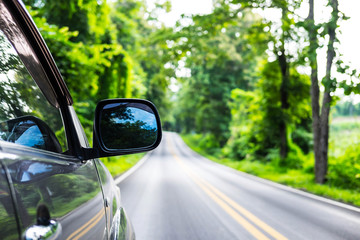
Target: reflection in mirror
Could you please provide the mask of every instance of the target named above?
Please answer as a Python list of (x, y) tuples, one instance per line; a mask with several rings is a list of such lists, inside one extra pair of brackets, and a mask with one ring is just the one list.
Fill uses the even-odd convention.
[(142, 103), (112, 103), (104, 106), (101, 113), (100, 124), (100, 134), (105, 147), (109, 149), (131, 149), (151, 146), (156, 143), (158, 131), (156, 118), (152, 109), (148, 106)]
[(19, 121), (15, 123), (11, 124), (7, 124), (7, 122), (0, 123), (0, 139), (9, 142), (13, 142), (17, 144), (41, 149), (45, 149), (45, 142), (41, 132), (39, 128), (36, 123), (30, 120), (26, 120), (22, 121)]
[(10, 142), (16, 143), (17, 144), (34, 148), (46, 150), (54, 152), (62, 152), (61, 146), (58, 140), (55, 135), (45, 122), (33, 116), (23, 116), (18, 118), (12, 119), (4, 122), (0, 122), (0, 140)]

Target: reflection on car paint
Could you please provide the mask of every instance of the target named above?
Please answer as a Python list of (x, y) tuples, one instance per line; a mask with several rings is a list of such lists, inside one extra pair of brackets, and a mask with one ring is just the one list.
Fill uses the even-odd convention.
[(57, 239), (61, 233), (62, 229), (62, 228), (60, 223), (56, 221), (51, 219), (50, 212), (48, 208), (45, 204), (40, 204), (37, 208), (37, 212), (36, 217), (37, 221), (35, 225), (30, 226), (25, 232), (23, 238), (26, 240), (30, 240), (39, 239), (44, 240)]
[(15, 209), (13, 208), (12, 199), (9, 186), (7, 182), (7, 176), (5, 171), (0, 161), (0, 227), (0, 233), (1, 239), (5, 240), (9, 240), (19, 238), (16, 220)]

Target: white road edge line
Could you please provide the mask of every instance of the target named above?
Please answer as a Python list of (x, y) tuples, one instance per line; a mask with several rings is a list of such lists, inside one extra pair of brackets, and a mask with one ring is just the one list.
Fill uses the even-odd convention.
[[(268, 185), (290, 192), (312, 199), (332, 205), (338, 207), (353, 211), (359, 213), (360, 213), (360, 208), (340, 202), (310, 193), (310, 192), (303, 191), (289, 186), (274, 182), (270, 180), (265, 179), (246, 173), (247, 172), (237, 171), (241, 174), (247, 176), (247, 177), (256, 181), (261, 182)], [(238, 170), (232, 169), (230, 169), (236, 171)]]
[[(327, 203), (327, 204), (335, 206), (342, 208), (359, 213), (360, 213), (360, 208), (330, 199), (320, 196), (291, 187), (262, 178), (249, 174), (245, 172), (234, 169), (221, 164), (210, 160), (205, 157), (194, 151), (188, 146), (184, 143), (183, 145), (184, 145), (191, 151), (195, 153), (200, 157), (203, 159), (212, 163), (220, 166), (237, 174), (239, 174), (249, 178), (255, 181), (261, 182), (268, 185), (287, 191), (301, 195), (308, 198)], [(179, 135), (180, 139), (182, 138)]]
[(132, 167), (121, 175), (114, 180), (116, 185), (120, 184), (123, 181), (138, 169), (151, 155), (152, 153), (152, 151), (150, 151), (142, 158)]

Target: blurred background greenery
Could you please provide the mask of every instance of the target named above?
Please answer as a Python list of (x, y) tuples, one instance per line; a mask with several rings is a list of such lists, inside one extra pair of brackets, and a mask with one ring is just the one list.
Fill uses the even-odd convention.
[[(342, 59), (338, 47), (341, 43), (339, 39), (338, 23), (347, 20), (346, 14), (339, 11), (336, 0), (327, 1), (323, 7), (331, 10), (328, 19), (317, 23), (309, 16), (301, 16), (297, 10), (303, 7), (303, 0), (277, 1), (214, 0), (211, 14), (184, 15), (173, 27), (159, 21), (159, 14), (171, 11), (171, 2), (157, 0), (152, 8), (147, 7), (146, 2), (139, 0), (70, 0), (62, 1), (40, 0), (23, 0), (26, 5), (49, 47), (73, 96), (76, 110), (88, 136), (91, 140), (94, 109), (99, 100), (109, 98), (145, 98), (156, 104), (160, 114), (164, 130), (179, 132), (193, 149), (220, 163), (279, 182), (359, 205), (360, 175), (359, 123), (360, 105), (354, 101), (340, 99), (338, 92), (349, 95), (359, 92), (359, 74)], [(316, 178), (314, 143), (313, 133), (319, 131), (325, 133), (329, 129), (323, 149), (327, 151), (322, 160), (326, 170), (322, 177)], [(102, 159), (114, 176), (126, 170), (138, 161), (143, 154), (127, 157)], [(330, 60), (332, 71), (327, 71), (324, 77), (311, 78), (311, 70), (317, 73), (316, 54), (321, 48), (334, 55)], [(270, 10), (275, 12), (275, 20), (266, 19), (261, 11)], [(325, 127), (314, 126), (314, 115), (322, 119)], [(316, 89), (320, 93), (316, 100), (314, 81), (320, 84)], [(314, 109), (316, 101), (319, 109)]]

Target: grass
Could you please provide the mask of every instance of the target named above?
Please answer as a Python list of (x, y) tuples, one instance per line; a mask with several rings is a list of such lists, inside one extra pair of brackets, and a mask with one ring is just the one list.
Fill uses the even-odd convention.
[(137, 163), (145, 154), (146, 153), (137, 153), (139, 154), (134, 154), (121, 156), (101, 159), (105, 165), (109, 170), (112, 176), (115, 177), (120, 175), (129, 169)]
[(349, 146), (360, 145), (360, 119), (355, 117), (341, 117), (333, 119), (332, 123), (330, 127), (329, 152), (329, 157), (333, 157), (336, 158), (342, 156), (346, 150)]
[[(280, 167), (271, 162), (266, 163), (259, 161), (244, 160), (238, 161), (218, 156), (210, 155), (198, 146), (198, 138), (191, 135), (181, 135), (186, 144), (195, 151), (211, 160), (237, 170), (241, 171), (266, 179), (282, 184), (286, 185), (321, 196), (357, 206), (360, 206), (360, 194), (355, 190), (332, 186), (328, 184), (321, 185), (314, 182), (313, 167), (313, 157), (309, 154), (308, 159), (303, 165), (304, 169), (288, 169)], [(337, 133), (332, 127), (332, 136), (330, 140), (333, 143), (332, 148), (329, 153), (333, 157), (340, 154), (353, 141), (358, 140), (360, 135), (360, 127), (356, 128), (352, 126), (357, 131), (352, 131), (343, 139), (339, 141), (343, 142), (336, 141), (340, 136), (344, 134), (344, 128), (337, 127)], [(345, 124), (346, 128), (351, 127), (349, 124)]]

